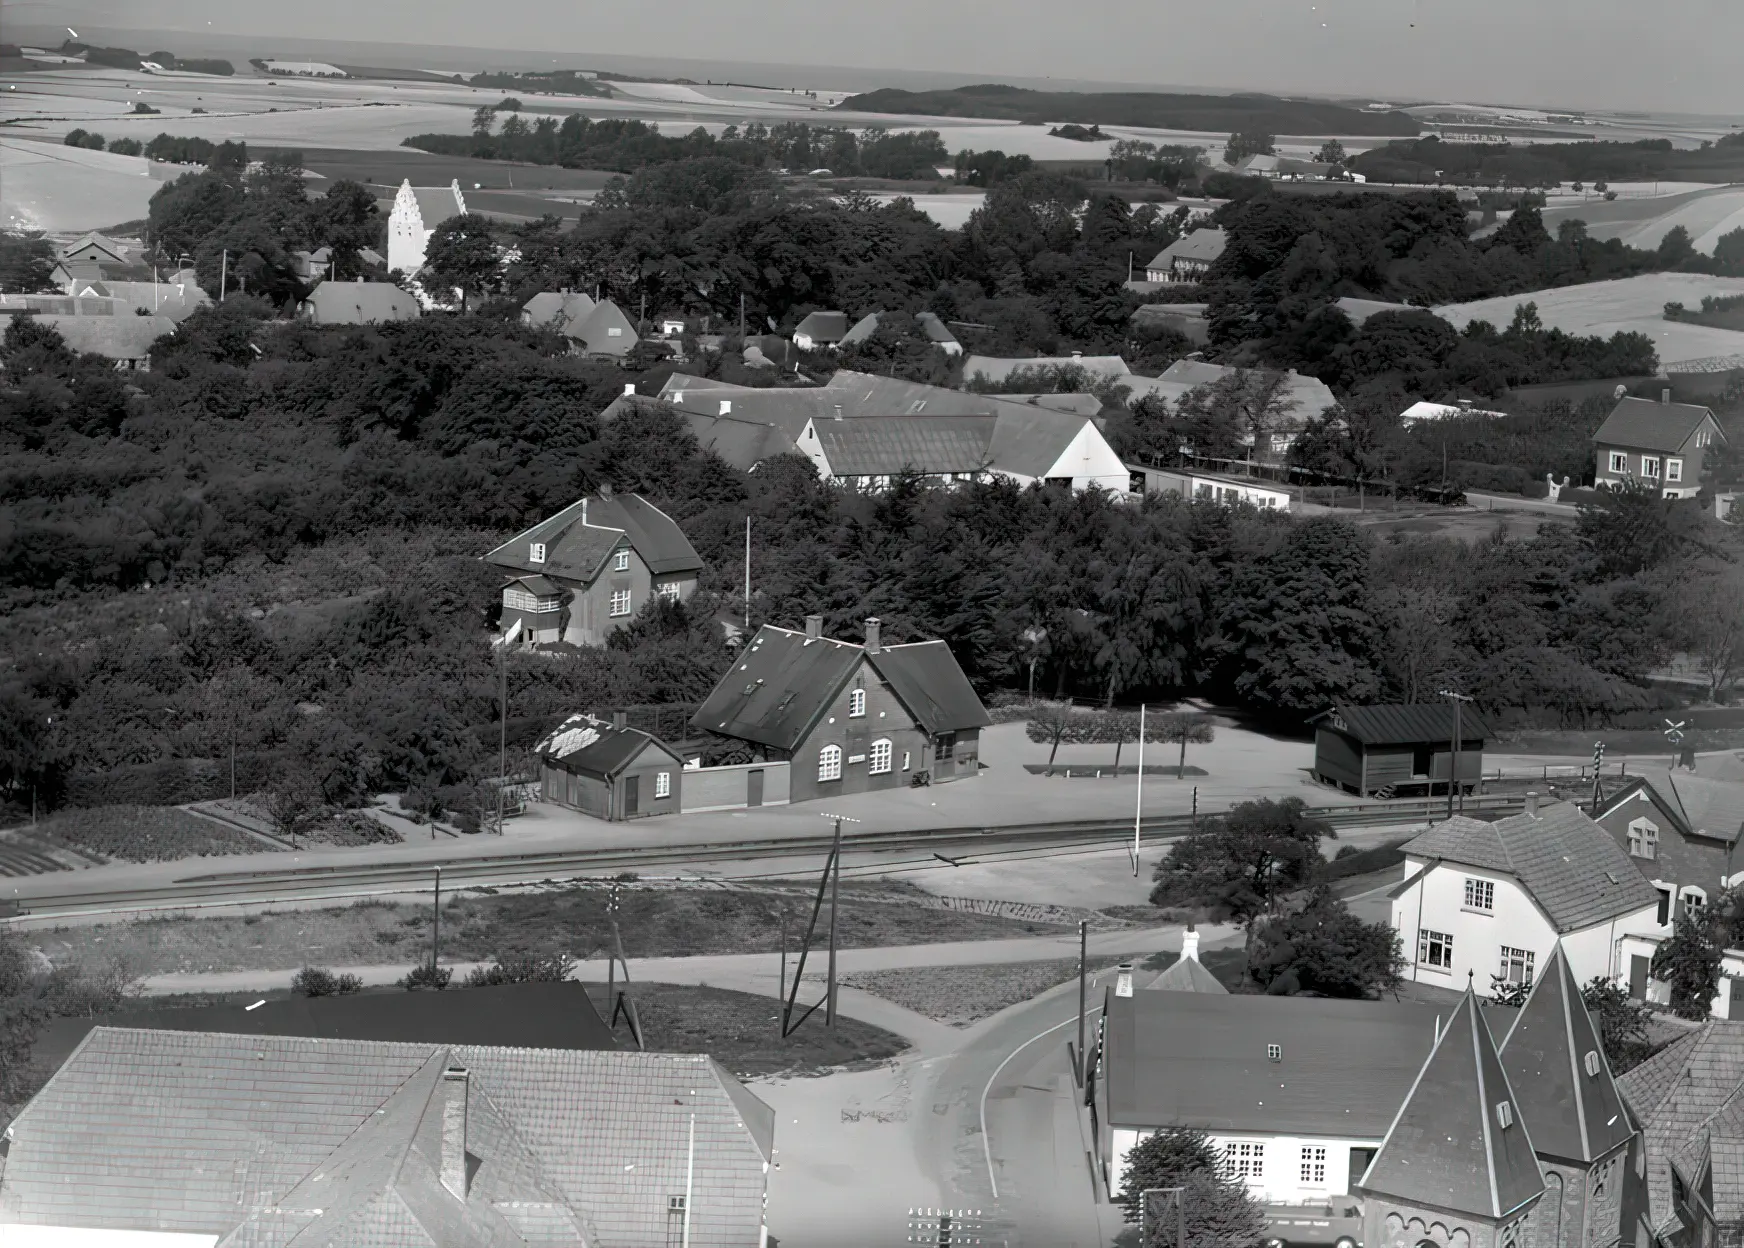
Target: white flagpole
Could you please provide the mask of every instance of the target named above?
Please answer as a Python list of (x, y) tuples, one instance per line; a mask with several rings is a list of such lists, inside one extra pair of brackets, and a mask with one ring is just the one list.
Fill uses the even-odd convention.
[(1134, 831), (1133, 856), (1133, 872), (1136, 879), (1139, 874), (1140, 841), (1142, 822), (1142, 798), (1144, 767), (1144, 752), (1146, 729), (1146, 707), (1141, 703), (1141, 713), (1138, 752), (1138, 776)]

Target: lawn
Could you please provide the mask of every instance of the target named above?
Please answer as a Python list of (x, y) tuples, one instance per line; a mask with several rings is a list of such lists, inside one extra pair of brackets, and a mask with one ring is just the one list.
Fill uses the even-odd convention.
[(32, 834), (52, 844), (63, 844), (82, 854), (103, 861), (150, 862), (200, 856), (271, 852), (271, 847), (234, 829), (175, 807), (119, 805), (68, 810), (44, 820)]
[[(840, 981), (950, 1026), (964, 1028), (1009, 1006), (1026, 1001), (1055, 986), (1077, 977), (1078, 959), (1068, 958), (1032, 962), (944, 967), (913, 968), (845, 974)], [(1090, 963), (1092, 972), (1116, 964), (1116, 960), (1104, 959)]]
[[(174, 916), (40, 931), (32, 938), (53, 961), (92, 964), (121, 960), (134, 975), (220, 971), (293, 969), (306, 964), (333, 966), (409, 963), (427, 955), (432, 937), (429, 904), (372, 900), (342, 907), (205, 918)], [(631, 958), (773, 951), (780, 949), (781, 908), (788, 910), (790, 947), (795, 947), (809, 913), (809, 901), (792, 896), (706, 889), (625, 887), (619, 917), (625, 951)], [(459, 895), (443, 905), (441, 953), (443, 961), (480, 961), (493, 957), (568, 952), (580, 959), (605, 953), (611, 941), (605, 889), (571, 887), (531, 893)], [(1014, 937), (1068, 930), (1057, 924), (1026, 922), (911, 903), (862, 900), (844, 896), (837, 937), (844, 948)]]

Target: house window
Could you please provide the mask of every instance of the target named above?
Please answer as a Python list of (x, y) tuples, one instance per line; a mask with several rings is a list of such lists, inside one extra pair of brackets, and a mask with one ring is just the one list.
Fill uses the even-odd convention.
[(1613, 473), (1626, 473), (1628, 469), (1627, 456), (1625, 452), (1614, 451), (1609, 454), (1609, 470)]
[(623, 333), (621, 327), (608, 327), (607, 332), (608, 336), (613, 338), (622, 337)]
[(1422, 928), (1419, 933), (1418, 962), (1422, 965), (1440, 969), (1451, 970), (1453, 941), (1452, 935)]
[(1262, 1179), (1264, 1166), (1264, 1143), (1257, 1141), (1229, 1141), (1224, 1144), (1224, 1165), (1226, 1177), (1233, 1179)]
[(1500, 952), (1500, 975), (1504, 983), (1513, 986), (1530, 986), (1533, 981), (1535, 955), (1533, 951), (1514, 947), (1502, 946)]
[(619, 571), (627, 571), (629, 567), (630, 552), (626, 549), (622, 549), (616, 552), (614, 563), (614, 570)]
[(1327, 1149), (1322, 1146), (1303, 1146), (1301, 1150), (1300, 1163), (1300, 1180), (1303, 1185), (1317, 1187), (1324, 1186), (1326, 1179), (1326, 1161)]
[(1490, 914), (1493, 910), (1494, 885), (1492, 881), (1468, 877), (1464, 881), (1464, 907)]
[(614, 617), (627, 616), (631, 613), (631, 589), (613, 591), (610, 600), (610, 615)]
[(1683, 460), (1676, 458), (1666, 459), (1666, 482), (1682, 482)]
[(541, 542), (534, 542), (529, 544), (529, 562), (541, 564), (546, 561), (546, 544)]
[(841, 779), (842, 759), (842, 751), (839, 746), (832, 744), (823, 747), (819, 752), (817, 777), (820, 782), (837, 780)]
[(848, 713), (850, 717), (863, 717), (866, 713), (866, 692), (864, 688), (856, 688), (850, 691)]
[(902, 757), (902, 770), (906, 772), (911, 769), (911, 752), (905, 751)]
[(1659, 897), (1656, 915), (1656, 921), (1659, 926), (1667, 926), (1670, 922), (1672, 899), (1672, 890), (1665, 887), (1656, 887)]
[(1627, 835), (1628, 852), (1631, 856), (1651, 861), (1657, 858), (1658, 827), (1647, 818), (1637, 818), (1628, 824)]
[(955, 742), (955, 733), (940, 735), (934, 739), (934, 764), (948, 761), (953, 757)]
[(655, 774), (654, 795), (656, 799), (671, 797), (671, 773), (667, 771), (660, 771)]
[(887, 739), (879, 739), (870, 745), (868, 769), (869, 774), (886, 774), (892, 771), (893, 743)]
[(1695, 887), (1684, 887), (1681, 893), (1682, 912), (1684, 917), (1692, 919), (1699, 919), (1703, 914), (1707, 900), (1703, 890)]
[(1660, 474), (1660, 459), (1656, 456), (1642, 456), (1642, 476), (1646, 478), (1657, 478)]
[(669, 581), (661, 584), (657, 589), (660, 596), (674, 602), (678, 601), (680, 596), (680, 587), (677, 581)]

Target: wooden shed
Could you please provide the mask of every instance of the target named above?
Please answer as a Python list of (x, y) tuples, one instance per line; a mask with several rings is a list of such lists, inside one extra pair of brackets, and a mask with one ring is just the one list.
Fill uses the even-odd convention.
[(653, 735), (625, 725), (622, 712), (609, 722), (585, 714), (572, 716), (534, 747), (541, 761), (542, 799), (611, 822), (681, 811), (682, 760), (671, 748)]
[[(1336, 705), (1311, 720), (1316, 729), (1314, 778), (1363, 796), (1427, 795), (1450, 790), (1456, 707), (1444, 702), (1397, 705), (1354, 706)], [(1474, 792), (1482, 775), (1484, 745), (1492, 732), (1482, 717), (1469, 706), (1459, 708), (1458, 784), (1463, 791)]]

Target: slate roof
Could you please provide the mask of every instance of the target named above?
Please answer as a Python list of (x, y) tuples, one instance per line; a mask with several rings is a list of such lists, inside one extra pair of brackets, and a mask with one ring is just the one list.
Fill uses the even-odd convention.
[(1114, 378), (1130, 374), (1132, 370), (1120, 356), (1069, 355), (1062, 357), (1040, 357), (1012, 358), (971, 355), (966, 357), (963, 374), (964, 379), (969, 382), (980, 376), (990, 382), (1001, 382), (1018, 370), (1029, 370), (1074, 366), (1082, 368), (1094, 376)]
[(811, 427), (835, 477), (887, 476), (906, 471), (934, 473), (977, 473), (988, 468), (996, 418), (971, 416), (947, 417), (913, 416), (815, 420)]
[(1722, 751), (1696, 755), (1695, 774), (1703, 779), (1736, 782), (1744, 782), (1744, 753)]
[(1559, 941), (1508, 1031), (1500, 1050), (1501, 1061), (1539, 1154), (1582, 1164), (1594, 1163), (1626, 1144), (1635, 1132), (1611, 1073), (1598, 1032), (1582, 1000), (1581, 991)]
[[(529, 528), (483, 557), (488, 564), (516, 573), (536, 573), (589, 584), (601, 569), (607, 556), (622, 544), (629, 544), (654, 574), (701, 570), (702, 562), (678, 525), (652, 504), (635, 494), (614, 494), (608, 498), (589, 496)], [(547, 545), (544, 564), (534, 564), (528, 559), (530, 545), (538, 541)]]
[(177, 1031), (448, 1044), (471, 1044), (521, 1048), (618, 1049), (619, 1045), (579, 981), (567, 981), (459, 989), (442, 992), (388, 992), (313, 998), (296, 996), (249, 1008), (242, 1005), (134, 1010), (93, 1017), (55, 1019), (42, 1030), (31, 1053), (34, 1064), (56, 1070), (96, 1026)]
[[(756, 1245), (774, 1115), (706, 1055), (495, 1048), (97, 1028), (13, 1122), (10, 1150), (0, 1188), (0, 1221), (223, 1234), (254, 1211), (372, 1206), (386, 1187), (359, 1169), (380, 1153), (417, 1148), (428, 1099), (418, 1101), (432, 1070), (458, 1064), (469, 1072), (468, 1148), (478, 1159), (473, 1181), (510, 1225), (527, 1214), (502, 1205), (539, 1196), (586, 1210), (595, 1230), (587, 1243), (665, 1243), (668, 1194), (684, 1191), (690, 1123), (695, 1116), (695, 1187), (694, 1243)], [(301, 1224), (265, 1224), (274, 1237), (243, 1236), (237, 1248), (284, 1244)], [(514, 1238), (462, 1238), (453, 1222), (436, 1244), (514, 1244)], [(362, 1237), (348, 1230), (338, 1247), (419, 1241)], [(333, 1194), (316, 1201), (315, 1174), (329, 1174)], [(533, 1221), (521, 1221), (525, 1239), (549, 1243)], [(367, 1129), (369, 1143), (346, 1145)]]
[[(1107, 1000), (1106, 1057), (1110, 1121), (1117, 1126), (1185, 1125), (1211, 1131), (1323, 1134), (1362, 1139), (1381, 1139), (1433, 1045), (1437, 1023), (1449, 1017), (1448, 1007), (1406, 1002), (1141, 991)], [(1267, 1044), (1280, 1044), (1281, 1060), (1268, 1060)]]
[(391, 283), (361, 281), (343, 282), (322, 281), (298, 307), (302, 314), (318, 324), (365, 324), (416, 319), (423, 313), (415, 297)]
[(159, 338), (176, 332), (176, 324), (166, 317), (128, 315), (98, 316), (38, 314), (35, 319), (39, 324), (54, 328), (61, 336), (69, 350), (79, 354), (93, 353), (115, 361), (134, 361), (148, 358), (153, 345)]
[(1739, 1164), (1744, 1146), (1744, 1022), (1707, 1021), (1617, 1078), (1618, 1085), (1645, 1136), (1650, 1223), (1661, 1234), (1677, 1224), (1671, 1198), (1671, 1162), (1677, 1160), (1688, 1179), (1695, 1179), (1688, 1147), (1693, 1142), (1713, 1160), (1713, 1198), (1715, 1215), (1724, 1222), (1744, 1218), (1744, 1165)]
[[(1337, 704), (1311, 719), (1309, 723), (1324, 723), (1366, 745), (1402, 745), (1428, 742), (1451, 743), (1453, 728), (1453, 711), (1450, 703), (1419, 703), (1415, 704), (1357, 706)], [(1459, 713), (1462, 750), (1466, 742), (1487, 740), (1494, 734), (1482, 717), (1472, 709), (1466, 708)], [(1328, 722), (1335, 717), (1343, 721), (1343, 728)]]
[(617, 728), (610, 723), (585, 714), (571, 716), (535, 744), (533, 751), (548, 762), (557, 764), (568, 771), (608, 778), (616, 776), (651, 744), (668, 754), (677, 762), (681, 762), (650, 733), (630, 727)]
[[(1705, 420), (1713, 420), (1713, 412), (1705, 406), (1679, 403), (1661, 403), (1641, 398), (1623, 397), (1592, 436), (1595, 443), (1643, 450), (1673, 453), (1682, 450)], [(1722, 429), (1719, 435), (1724, 442), (1725, 436)]]
[[(1093, 420), (1044, 407), (1012, 404), (1001, 407), (989, 450), (990, 465), (997, 470), (1035, 479), (1046, 478), (1087, 425), (1094, 426)], [(1101, 439), (1101, 432), (1096, 430), (1096, 439)]]
[(1570, 802), (1542, 803), (1536, 816), (1526, 813), (1490, 823), (1460, 816), (1437, 823), (1402, 847), (1407, 855), (1478, 867), (1512, 874), (1541, 907), (1560, 935), (1658, 905), (1658, 894), (1611, 835)]
[(794, 329), (794, 337), (806, 336), (817, 342), (826, 343), (837, 343), (847, 334), (849, 326), (846, 314), (839, 311), (813, 311), (801, 320)]
[(943, 640), (886, 647), (869, 656), (862, 646), (829, 638), (808, 639), (804, 633), (764, 624), (690, 720), (692, 727), (787, 751), (797, 748), (864, 657), (927, 732), (937, 734), (987, 726), (992, 722)]
[[(1395, 1116), (1382, 1145), (1359, 1182), (1361, 1192), (1500, 1221), (1531, 1204), (1546, 1190), (1531, 1136), (1474, 994), (1467, 990)], [(1505, 1101), (1511, 1107), (1507, 1124), (1500, 1120), (1498, 1106)]]
[(1223, 229), (1214, 227), (1203, 227), (1186, 234), (1164, 248), (1145, 266), (1147, 270), (1169, 268), (1172, 260), (1176, 258), (1214, 263), (1227, 247), (1227, 234)]
[(1144, 990), (1202, 993), (1213, 995), (1228, 995), (1228, 989), (1195, 957), (1182, 957), (1144, 986)]
[(1744, 781), (1713, 779), (1696, 774), (1648, 768), (1638, 783), (1620, 793), (1606, 805), (1606, 814), (1632, 798), (1639, 784), (1651, 788), (1665, 806), (1681, 821), (1686, 832), (1736, 843), (1744, 829)]
[(78, 238), (68, 243), (58, 251), (57, 258), (63, 259), (74, 256), (81, 251), (93, 250), (106, 254), (113, 262), (126, 263), (130, 261), (133, 249), (98, 231), (87, 231)]

